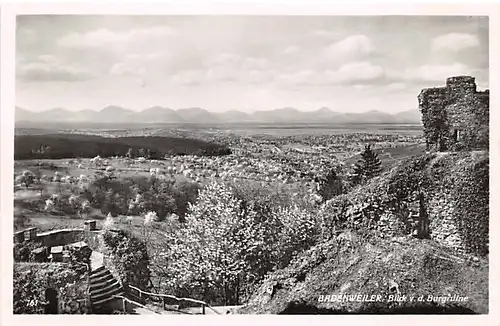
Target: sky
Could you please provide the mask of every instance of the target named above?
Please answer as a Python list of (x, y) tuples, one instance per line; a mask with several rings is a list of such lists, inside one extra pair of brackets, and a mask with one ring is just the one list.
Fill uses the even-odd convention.
[(59, 107), (73, 111), (85, 109), (99, 110), (109, 105), (116, 105), (138, 111), (154, 106), (175, 108), (201, 107), (214, 112), (233, 110), (249, 112), (287, 107), (310, 111), (325, 107), (341, 112), (358, 112), (377, 110), (393, 113), (417, 108), (417, 95), (422, 88), (444, 85), (447, 77), (458, 75), (474, 75), (479, 89), (489, 88), (488, 17), (462, 16), (163, 16), (22, 15), (17, 17), (16, 40), (16, 105), (35, 112)]

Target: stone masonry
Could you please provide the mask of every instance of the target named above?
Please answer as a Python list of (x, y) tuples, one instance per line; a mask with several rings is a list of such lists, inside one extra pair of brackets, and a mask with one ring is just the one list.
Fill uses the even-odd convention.
[(474, 77), (466, 76), (458, 76), (447, 78), (445, 87), (440, 87), (423, 89), (418, 97), (420, 112), (421, 110), (425, 137), (428, 150), (446, 151), (487, 149), (489, 142), (489, 90), (477, 91)]

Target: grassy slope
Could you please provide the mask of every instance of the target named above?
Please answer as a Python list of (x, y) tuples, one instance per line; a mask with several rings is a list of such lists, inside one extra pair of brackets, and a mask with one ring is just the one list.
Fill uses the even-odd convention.
[[(390, 148), (378, 148), (374, 149), (374, 152), (377, 153), (381, 161), (382, 166), (384, 170), (389, 169), (397, 164), (401, 159), (415, 155), (421, 155), (425, 153), (425, 144), (411, 144), (413, 145)], [(345, 161), (346, 167), (356, 163), (361, 157), (360, 153), (349, 158)]]

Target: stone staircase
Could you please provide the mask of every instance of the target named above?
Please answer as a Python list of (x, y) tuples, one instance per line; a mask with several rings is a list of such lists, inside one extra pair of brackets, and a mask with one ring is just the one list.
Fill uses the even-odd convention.
[(115, 278), (113, 276), (109, 270), (105, 266), (101, 266), (91, 272), (90, 277), (90, 299), (93, 307), (95, 308), (113, 299), (115, 295), (122, 295), (124, 292), (123, 288), (119, 281)]

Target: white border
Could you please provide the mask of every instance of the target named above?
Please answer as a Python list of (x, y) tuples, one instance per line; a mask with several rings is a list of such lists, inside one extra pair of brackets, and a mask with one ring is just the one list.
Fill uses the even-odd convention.
[(217, 14), (270, 15), (486, 15), (490, 17), (490, 92), (491, 96), (490, 161), (490, 171), (490, 210), (491, 258), (497, 258), (499, 243), (494, 236), (494, 230), (498, 230), (498, 208), (492, 199), (499, 198), (498, 189), (493, 181), (499, 180), (498, 157), (499, 134), (494, 126), (496, 122), (500, 122), (495, 92), (500, 84), (500, 68), (496, 63), (500, 55), (498, 43), (495, 39), (495, 31), (500, 31), (500, 6), (496, 4), (452, 3), (443, 1), (441, 5), (424, 3), (380, 3), (361, 1), (347, 3), (339, 3), (311, 1), (285, 1), (242, 3), (228, 2), (196, 1), (192, 1), (147, 4), (125, 2), (63, 3), (4, 3), (0, 9), (1, 75), (0, 84), (1, 160), (0, 171), (1, 199), (0, 203), (1, 275), (1, 294), (0, 325), (54, 325), (58, 324), (87, 325), (96, 323), (157, 324), (174, 323), (175, 325), (194, 323), (240, 325), (299, 323), (303, 325), (311, 322), (328, 325), (332, 323), (350, 323), (366, 325), (412, 325), (447, 324), (454, 325), (463, 324), (500, 325), (500, 315), (493, 307), (500, 307), (500, 301), (496, 277), (500, 276), (499, 265), (495, 259), (490, 259), (490, 315), (470, 316), (367, 316), (240, 316), (225, 316), (223, 320), (216, 316), (201, 316), (191, 317), (172, 315), (167, 317), (159, 316), (143, 316), (135, 320), (130, 316), (43, 316), (12, 316), (12, 230), (13, 226), (12, 219), (13, 149), (15, 93), (15, 14), (98, 14), (171, 15), (194, 14), (213, 15)]

